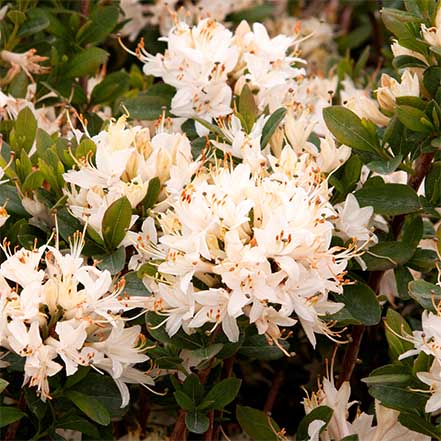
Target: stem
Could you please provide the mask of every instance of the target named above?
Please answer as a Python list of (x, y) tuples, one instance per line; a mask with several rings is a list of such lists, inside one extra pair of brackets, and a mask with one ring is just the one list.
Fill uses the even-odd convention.
[(180, 409), (179, 414), (172, 433), (170, 439), (170, 441), (186, 441), (187, 437), (187, 432), (186, 428), (185, 419), (186, 412), (182, 409)]
[(206, 433), (205, 431), (204, 437), (204, 441), (213, 441), (214, 427), (214, 410), (211, 410), (208, 415), (209, 419), (209, 428)]
[(266, 414), (271, 413), (277, 398), (278, 393), (282, 384), (283, 384), (284, 378), (284, 374), (283, 370), (280, 370), (276, 372), (274, 376), (272, 385), (267, 397), (264, 407), (264, 411)]
[[(337, 382), (338, 388), (342, 385), (344, 381), (350, 381), (352, 373), (357, 362), (361, 343), (365, 329), (365, 325), (355, 325), (352, 330), (351, 339), (346, 348), (342, 364), (342, 368)], [(424, 178), (430, 169), (431, 163), (436, 152), (429, 153), (422, 153), (415, 162), (414, 174), (408, 177), (408, 185), (416, 191), (418, 190)], [(378, 296), (379, 287), (384, 271), (379, 271), (370, 273), (368, 284)], [(405, 215), (397, 215), (392, 222), (391, 229), (395, 238), (399, 236), (405, 219)]]

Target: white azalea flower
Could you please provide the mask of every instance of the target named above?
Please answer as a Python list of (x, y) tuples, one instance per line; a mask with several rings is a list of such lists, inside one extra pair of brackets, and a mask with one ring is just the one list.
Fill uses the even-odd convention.
[(424, 39), (429, 45), (439, 48), (441, 48), (441, 8), (438, 4), (437, 12), (435, 18), (434, 26), (427, 28), (425, 24), (421, 24), (421, 32)]
[(385, 73), (382, 74), (380, 81), (381, 86), (377, 90), (377, 100), (381, 108), (387, 111), (391, 112), (395, 109), (396, 103), (396, 98), (404, 96), (413, 96), (418, 97), (420, 94), (419, 79), (416, 74), (411, 74), (409, 70), (405, 70), (401, 77), (401, 82), (399, 82)]

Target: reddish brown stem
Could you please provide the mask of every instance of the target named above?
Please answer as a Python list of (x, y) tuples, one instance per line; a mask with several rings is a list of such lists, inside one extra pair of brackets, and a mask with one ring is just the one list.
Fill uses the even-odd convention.
[(187, 439), (187, 433), (185, 421), (185, 417), (186, 413), (182, 408), (179, 412), (179, 414), (172, 433), (170, 439), (170, 441), (186, 441)]
[(278, 370), (274, 376), (273, 382), (270, 390), (267, 397), (264, 407), (264, 412), (267, 413), (272, 412), (275, 402), (281, 386), (283, 384), (284, 378), (284, 373), (282, 370)]

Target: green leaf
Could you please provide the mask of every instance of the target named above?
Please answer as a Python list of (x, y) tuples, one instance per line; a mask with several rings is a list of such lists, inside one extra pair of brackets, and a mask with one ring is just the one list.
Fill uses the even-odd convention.
[(398, 418), (400, 423), (412, 431), (424, 434), (438, 440), (441, 440), (441, 428), (432, 424), (419, 415), (407, 413), (401, 413)]
[(90, 367), (88, 366), (79, 366), (77, 371), (72, 375), (67, 377), (66, 382), (64, 386), (65, 389), (68, 389), (72, 387), (76, 384), (83, 380), (89, 373), (90, 371)]
[(423, 236), (424, 230), (423, 220), (420, 215), (407, 215), (401, 231), (400, 240), (414, 248), (416, 248), (420, 242)]
[(390, 174), (396, 170), (400, 165), (403, 158), (402, 155), (398, 155), (390, 160), (378, 160), (372, 161), (366, 164), (369, 169), (381, 175), (386, 175)]
[(157, 201), (158, 198), (161, 190), (161, 186), (160, 179), (157, 177), (153, 177), (155, 178), (150, 179), (146, 195), (143, 201), (142, 200), (142, 204), (145, 209), (149, 209), (153, 207)]
[(354, 193), (361, 207), (368, 206), (372, 206), (377, 214), (393, 216), (415, 212), (421, 209), (419, 200), (415, 191), (407, 185), (401, 184), (392, 184), (376, 183), (371, 185), (366, 186)]
[(354, 318), (366, 325), (371, 326), (379, 323), (381, 316), (381, 308), (378, 302), (375, 292), (368, 286), (360, 283), (345, 286), (343, 294), (336, 296), (336, 300), (345, 304), (345, 307)]
[(84, 158), (86, 158), (90, 155), (94, 155), (96, 151), (96, 145), (92, 140), (88, 138), (83, 138), (77, 147), (75, 151), (75, 157), (79, 159)]
[[(385, 331), (387, 342), (388, 340), (390, 354), (392, 359), (398, 359), (399, 356), (405, 352), (413, 348), (413, 344), (405, 339), (407, 335), (412, 335), (412, 330), (404, 318), (397, 312), (390, 308), (387, 310)], [(396, 334), (404, 337), (402, 338), (398, 337)]]
[(264, 149), (268, 143), (279, 125), (283, 120), (286, 114), (286, 108), (280, 108), (273, 112), (264, 125), (262, 132), (261, 145), (261, 149)]
[(359, 441), (359, 438), (357, 434), (353, 434), (355, 435), (349, 435), (341, 439), (341, 441)]
[(332, 106), (324, 109), (323, 114), (325, 122), (328, 128), (339, 142), (348, 146), (356, 150), (371, 152), (376, 152), (378, 149), (378, 142), (373, 139), (372, 135), (363, 125), (359, 117), (354, 113), (348, 109), (342, 106)]
[(50, 22), (44, 10), (37, 8), (33, 8), (35, 9), (31, 9), (27, 12), (28, 18), (20, 28), (18, 35), (20, 37), (24, 37), (32, 35), (45, 29), (49, 26)]
[(15, 136), (17, 140), (19, 146), (19, 150), (24, 149), (28, 152), (31, 148), (35, 138), (37, 127), (37, 123), (35, 118), (32, 112), (29, 107), (25, 107), (24, 109), (20, 111), (15, 122)]
[(177, 403), (180, 407), (181, 408), (188, 411), (195, 409), (195, 405), (190, 397), (182, 391), (178, 390), (173, 394)]
[(107, 209), (103, 217), (102, 224), (102, 233), (104, 241), (109, 250), (113, 250), (119, 245), (126, 235), (126, 231), (129, 227), (131, 221), (132, 209), (129, 201), (125, 195), (111, 204)]
[(214, 357), (221, 351), (223, 347), (223, 343), (215, 343), (203, 348), (192, 350), (190, 356), (195, 358), (201, 361), (208, 360)]
[(5, 406), (0, 406), (0, 428), (7, 426), (12, 423), (19, 420), (25, 416), (26, 416), (26, 414), (17, 408), (13, 407)]
[(368, 249), (362, 256), (362, 258), (366, 265), (369, 271), (383, 271), (397, 267), (406, 263), (411, 259), (415, 251), (414, 245), (398, 241), (384, 241)]
[(124, 292), (131, 296), (149, 296), (150, 294), (149, 290), (146, 287), (135, 271), (132, 271), (125, 274), (124, 277), (125, 283), (124, 288)]
[(385, 383), (390, 384), (397, 383), (401, 384), (406, 382), (412, 379), (412, 376), (408, 374), (385, 374), (381, 375), (377, 375), (368, 377), (362, 379), (363, 382), (369, 385), (378, 384), (383, 384)]
[(26, 15), (22, 12), (18, 10), (10, 10), (9, 12), (8, 10), (7, 16), (14, 24), (19, 25), (23, 24), (24, 23), (26, 19)]
[(146, 93), (133, 98), (131, 98), (123, 102), (123, 104), (127, 109), (131, 118), (143, 120), (154, 120), (161, 116), (164, 108), (168, 109), (171, 105), (171, 101), (176, 91), (174, 87), (162, 83), (158, 83), (149, 88)]
[(79, 31), (77, 35), (77, 40), (79, 44), (83, 45), (86, 43), (92, 43), (96, 44), (102, 42), (113, 30), (118, 22), (119, 14), (119, 9), (115, 6), (96, 7), (90, 15), (89, 20)]
[[(257, 334), (246, 338), (243, 344), (240, 348), (238, 352), (245, 357), (250, 359), (265, 360), (276, 360), (281, 358), (285, 356), (283, 352), (275, 345), (269, 345), (265, 337)], [(289, 343), (284, 340), (279, 341), (279, 342), (285, 350), (289, 350)]]
[(9, 382), (2, 378), (0, 378), (0, 393), (2, 393), (9, 384)]
[(68, 430), (73, 430), (78, 431), (85, 434), (93, 439), (100, 440), (100, 435), (98, 429), (91, 423), (88, 420), (77, 415), (72, 415), (65, 417), (61, 418), (57, 423), (57, 428), (60, 428)]
[(380, 401), (382, 405), (398, 410), (403, 410), (414, 409), (423, 410), (428, 397), (428, 395), (420, 392), (411, 391), (408, 386), (404, 385), (403, 386), (394, 384), (374, 384), (369, 388), (369, 392), (372, 396)]
[(320, 420), (325, 423), (321, 429), (320, 428), (320, 433), (325, 430), (331, 419), (333, 414), (333, 410), (327, 406), (319, 406), (306, 415), (301, 421), (298, 427), (296, 435), (296, 441), (309, 441), (308, 428), (311, 423), (316, 420)]
[(126, 261), (126, 256), (125, 247), (120, 247), (110, 254), (94, 256), (99, 262), (97, 266), (101, 270), (107, 270), (113, 275), (119, 273), (124, 268)]
[(409, 295), (420, 304), (423, 308), (433, 312), (436, 312), (435, 306), (441, 302), (441, 287), (423, 280), (416, 280), (409, 283)]
[(406, 55), (400, 55), (402, 56), (398, 56), (393, 59), (393, 63), (394, 67), (398, 70), (400, 69), (414, 67), (423, 68), (427, 68), (427, 64), (421, 60), (412, 56)]
[(111, 419), (110, 415), (108, 411), (100, 401), (93, 397), (73, 390), (70, 390), (66, 392), (65, 396), (70, 400), (85, 414), (92, 420), (101, 425), (106, 425), (110, 424)]
[(425, 193), (426, 197), (431, 204), (435, 207), (441, 206), (441, 160), (433, 163), (425, 179)]
[(242, 89), (241, 93), (238, 100), (238, 110), (240, 114), (242, 120), (244, 124), (244, 128), (247, 133), (250, 133), (252, 128), (254, 124), (257, 119), (259, 111), (255, 101), (255, 99), (251, 90), (247, 84), (245, 84)]
[(193, 374), (189, 374), (182, 385), (182, 391), (188, 395), (193, 403), (197, 405), (201, 402), (204, 395), (204, 388), (199, 379), (197, 375)]
[(185, 417), (185, 422), (188, 429), (191, 432), (199, 434), (205, 433), (209, 427), (209, 421), (208, 417), (204, 414), (196, 410), (194, 410), (187, 413)]
[(44, 177), (42, 173), (38, 170), (35, 170), (29, 174), (26, 178), (21, 188), (24, 194), (25, 193), (31, 193), (32, 191), (37, 189), (41, 187), (44, 181)]
[(73, 57), (69, 63), (68, 63), (63, 72), (63, 77), (68, 78), (79, 77), (87, 75), (93, 75), (98, 69), (100, 65), (106, 63), (109, 54), (104, 50), (100, 48), (94, 47), (89, 48), (85, 49)]
[(434, 250), (430, 249), (417, 248), (411, 259), (407, 262), (407, 266), (412, 269), (416, 271), (424, 273), (428, 273), (434, 269), (436, 265), (437, 260), (437, 254)]
[(232, 13), (227, 16), (226, 20), (229, 22), (239, 23), (243, 20), (247, 21), (248, 23), (261, 22), (270, 17), (274, 11), (272, 5), (263, 3), (259, 5), (237, 11)]
[(407, 105), (401, 105), (396, 107), (396, 114), (398, 118), (403, 125), (413, 131), (423, 133), (430, 133), (433, 129), (422, 122), (425, 118), (427, 121), (427, 116), (425, 112), (421, 110), (411, 106)]
[(241, 384), (241, 380), (234, 378), (228, 378), (221, 381), (214, 386), (208, 393), (203, 400), (202, 405), (206, 402), (212, 402), (208, 408), (213, 409), (220, 410), (232, 402), (236, 397), (239, 391)]
[(42, 401), (40, 397), (36, 393), (35, 388), (26, 388), (24, 391), (25, 400), (28, 407), (34, 415), (36, 415), (39, 420), (42, 420), (46, 414), (48, 408), (48, 404)]
[(0, 206), (6, 205), (7, 212), (10, 214), (14, 214), (22, 218), (28, 218), (29, 216), (27, 212), (22, 205), (21, 200), (17, 192), (17, 188), (14, 186), (6, 184), (2, 184), (0, 187)]
[(93, 399), (101, 403), (105, 403), (106, 409), (111, 417), (121, 417), (127, 411), (127, 407), (121, 409), (121, 395), (113, 379), (109, 376), (100, 374), (93, 372), (89, 372), (82, 380), (75, 385), (75, 391), (80, 393), (88, 397), (93, 397)]
[(114, 72), (106, 76), (103, 81), (99, 83), (93, 88), (90, 101), (94, 103), (100, 104), (111, 103), (116, 99), (122, 95), (129, 89), (130, 83), (130, 78), (128, 74), (122, 70), (118, 72)]
[(278, 441), (279, 439), (277, 433), (280, 429), (276, 422), (262, 411), (246, 406), (242, 406), (238, 405), (236, 408), (236, 417), (242, 429), (253, 439), (257, 441)]
[(423, 82), (424, 86), (431, 95), (435, 96), (438, 90), (441, 86), (441, 67), (437, 66), (432, 66), (424, 71)]

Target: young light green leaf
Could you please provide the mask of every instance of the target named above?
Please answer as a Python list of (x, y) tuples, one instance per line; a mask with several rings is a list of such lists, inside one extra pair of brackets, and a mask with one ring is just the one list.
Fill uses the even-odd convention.
[(258, 116), (258, 109), (256, 104), (255, 99), (251, 90), (247, 84), (245, 84), (242, 89), (238, 102), (238, 110), (242, 120), (245, 125), (244, 129), (248, 133), (250, 132)]

